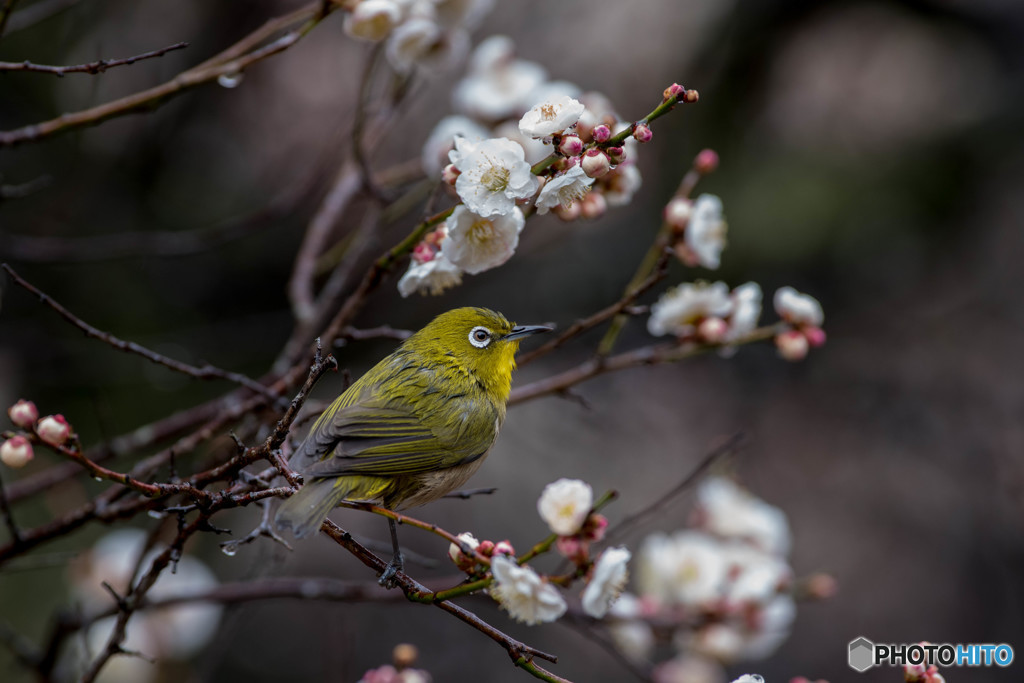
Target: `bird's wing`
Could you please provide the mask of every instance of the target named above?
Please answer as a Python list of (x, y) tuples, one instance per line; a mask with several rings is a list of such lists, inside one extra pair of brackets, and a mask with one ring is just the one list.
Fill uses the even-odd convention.
[(460, 399), (446, 405), (447, 418), (439, 421), (442, 426), (434, 429), (424, 423), (411, 406), (370, 400), (340, 408), (317, 421), (297, 455), (302, 456), (292, 464), (302, 474), (314, 477), (326, 477), (353, 474), (396, 476), (437, 470), (468, 462), (484, 454), (493, 442), (497, 432), (497, 411), (488, 404), (483, 407), (476, 405), (474, 410), (459, 410)]

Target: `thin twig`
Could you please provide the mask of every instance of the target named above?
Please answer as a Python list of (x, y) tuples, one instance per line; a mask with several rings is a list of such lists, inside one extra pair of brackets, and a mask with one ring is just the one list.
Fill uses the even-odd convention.
[(1, 38), (17, 0), (5, 0), (3, 7), (0, 10), (0, 36)]
[(274, 400), (281, 396), (269, 388), (242, 374), (223, 370), (209, 364), (199, 367), (190, 365), (167, 357), (133, 342), (125, 341), (109, 333), (102, 331), (83, 321), (49, 296), (19, 276), (7, 263), (0, 265), (17, 284), (36, 296), (42, 302), (82, 331), (88, 336), (102, 341), (119, 350), (141, 356), (154, 363), (198, 379), (223, 379), (234, 382)]
[(36, 64), (28, 61), (18, 62), (0, 62), (0, 72), (11, 71), (25, 71), (52, 74), (61, 77), (69, 73), (77, 73), (100, 74), (111, 68), (132, 64), (143, 60), (160, 57), (169, 52), (189, 47), (187, 42), (179, 42), (169, 46), (130, 57), (120, 59), (102, 60), (83, 64), (68, 66), (52, 66)]
[(0, 185), (0, 201), (25, 198), (49, 186), (52, 181), (51, 177), (44, 175), (25, 183), (16, 185)]

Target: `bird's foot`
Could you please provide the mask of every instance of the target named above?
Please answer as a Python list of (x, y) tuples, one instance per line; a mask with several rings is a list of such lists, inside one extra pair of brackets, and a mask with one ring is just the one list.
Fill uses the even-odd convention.
[(404, 558), (400, 553), (395, 555), (385, 568), (378, 580), (379, 585), (387, 589), (391, 589), (397, 587), (398, 583), (396, 579), (396, 574), (404, 570)]

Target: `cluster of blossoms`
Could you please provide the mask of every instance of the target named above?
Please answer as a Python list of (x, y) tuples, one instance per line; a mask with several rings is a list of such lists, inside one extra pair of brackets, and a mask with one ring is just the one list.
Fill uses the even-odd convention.
[(430, 674), (425, 670), (413, 668), (418, 656), (418, 651), (415, 646), (407, 643), (403, 643), (395, 646), (392, 654), (393, 664), (383, 666), (367, 671), (358, 683), (429, 683), (433, 680)]
[[(439, 231), (432, 232), (415, 251), (409, 269), (398, 285), (403, 297), (415, 292), (436, 294), (461, 283), (462, 273), (475, 274), (500, 266), (514, 254), (527, 216), (552, 212), (564, 220), (599, 217), (610, 207), (628, 204), (642, 182), (636, 163), (636, 146), (652, 138), (649, 126), (623, 122), (604, 95), (584, 92), (576, 85), (563, 81), (548, 81), (545, 70), (538, 64), (516, 58), (511, 39), (495, 35), (483, 41), (472, 54), (469, 72), (453, 91), (456, 114), (442, 119), (427, 139), (422, 152), (422, 166), (429, 175), (440, 175), (461, 201)], [(667, 90), (664, 97), (678, 98), (688, 93), (676, 84)], [(630, 130), (623, 143), (612, 144), (614, 131)]]
[(662, 683), (696, 680), (724, 681), (721, 665), (739, 661), (768, 657), (787, 637), (795, 615), (795, 603), (790, 590), (793, 573), (786, 559), (791, 541), (788, 523), (782, 511), (758, 499), (727, 479), (714, 477), (701, 484), (690, 526), (673, 534), (655, 533), (644, 540), (638, 555), (636, 593), (627, 593), (611, 608), (610, 632), (622, 653), (637, 660), (649, 660), (659, 639), (671, 643), (675, 657), (657, 666), (654, 679)]
[[(86, 553), (76, 559), (69, 567), (71, 588), (75, 599), (87, 615), (102, 612), (111, 607), (111, 595), (103, 586), (107, 584), (124, 595), (137, 566), (146, 567), (165, 547), (147, 547), (147, 533), (139, 529), (122, 529), (104, 536)], [(222, 611), (222, 606), (208, 602), (188, 602), (163, 609), (139, 612), (128, 621), (124, 648), (161, 661), (170, 660), (182, 661), (190, 659), (211, 641), (217, 631)], [(183, 555), (177, 560), (175, 572), (163, 572), (146, 594), (149, 601), (161, 601), (215, 589), (219, 583), (212, 571), (201, 560), (189, 555)], [(105, 647), (117, 620), (116, 615), (98, 620), (89, 627), (82, 644), (86, 652), (70, 651), (62, 664), (66, 678), (78, 677), (80, 668)], [(160, 679), (160, 668), (140, 657), (116, 657), (104, 671), (104, 680), (143, 683)]]
[(470, 41), (468, 32), (476, 27), (493, 6), (493, 0), (346, 0), (345, 5), (349, 11), (345, 20), (344, 30), (352, 37), (377, 43), (386, 40), (385, 53), (391, 65), (400, 72), (408, 72), (415, 66), (431, 69), (441, 69), (454, 64), (464, 58), (469, 49)]
[(62, 414), (50, 415), (39, 419), (39, 411), (33, 402), (22, 399), (8, 409), (8, 415), (14, 425), (26, 431), (24, 433), (12, 435), (0, 445), (0, 461), (12, 468), (23, 467), (34, 458), (33, 441), (37, 440), (56, 448), (64, 445), (72, 436), (72, 428)]

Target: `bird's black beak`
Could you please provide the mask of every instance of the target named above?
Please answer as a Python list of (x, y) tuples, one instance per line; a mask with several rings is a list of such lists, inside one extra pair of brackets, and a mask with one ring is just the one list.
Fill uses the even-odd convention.
[(532, 326), (515, 326), (510, 333), (507, 334), (501, 339), (506, 340), (513, 340), (518, 339), (535, 334), (552, 331), (554, 327), (538, 325)]

